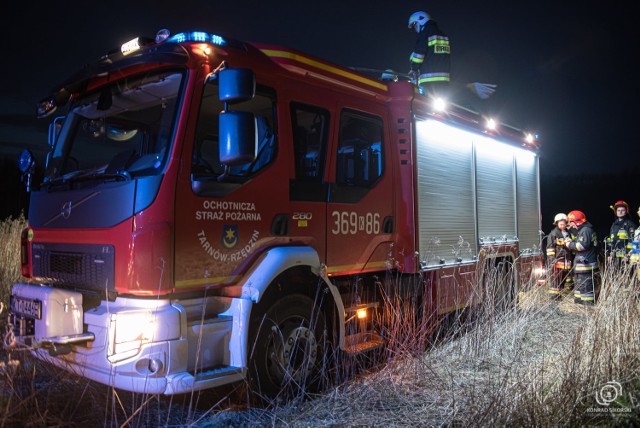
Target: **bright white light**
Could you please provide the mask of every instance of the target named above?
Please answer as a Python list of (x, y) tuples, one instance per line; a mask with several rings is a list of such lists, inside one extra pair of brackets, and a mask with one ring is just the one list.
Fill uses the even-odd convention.
[(484, 134), (470, 132), (433, 119), (416, 121), (416, 133), (418, 144), (422, 141), (439, 142), (445, 146), (452, 150), (462, 150), (472, 143), (476, 145), (479, 150), (485, 149), (486, 154), (492, 154), (497, 158), (514, 155), (523, 161), (527, 160), (532, 161), (536, 156), (535, 152), (498, 141)]
[(441, 112), (444, 111), (446, 108), (446, 102), (443, 98), (437, 97), (439, 98), (435, 98), (433, 102), (433, 106), (436, 112), (437, 111)]
[(139, 39), (137, 36), (136, 38), (129, 41), (121, 45), (121, 51), (123, 55), (127, 55), (140, 49)]
[(357, 318), (360, 319), (365, 319), (367, 315), (367, 309), (365, 308), (361, 308), (356, 311)]
[(489, 118), (486, 123), (486, 128), (491, 130), (495, 130), (497, 125), (496, 121), (492, 118)]
[(154, 317), (151, 312), (145, 312), (120, 313), (116, 315), (116, 323), (115, 340), (116, 344), (133, 341), (148, 341), (153, 338), (154, 328)]
[(148, 306), (134, 310), (122, 310), (110, 314), (108, 351), (107, 358), (113, 363), (137, 355), (144, 345), (156, 342), (170, 341), (180, 337), (181, 313), (172, 306), (163, 302), (159, 303), (151, 299), (149, 302), (135, 302), (141, 306)]
[(429, 120), (416, 120), (416, 135), (418, 144), (428, 142), (431, 144), (439, 143), (451, 150), (462, 151), (468, 150), (472, 140), (476, 135), (455, 127), (450, 126), (440, 121), (428, 119)]
[(140, 351), (142, 345), (153, 340), (155, 327), (155, 320), (153, 314), (149, 311), (124, 312), (113, 314), (110, 327), (110, 341), (108, 354), (108, 358), (113, 362), (134, 356)]
[(534, 141), (534, 137), (531, 133), (527, 133), (525, 137), (525, 141), (528, 143), (533, 143)]

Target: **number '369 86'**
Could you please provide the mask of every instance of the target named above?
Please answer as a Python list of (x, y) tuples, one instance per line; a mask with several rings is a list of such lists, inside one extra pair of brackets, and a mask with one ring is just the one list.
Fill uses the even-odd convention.
[(333, 224), (332, 226), (331, 233), (335, 235), (341, 234), (344, 235), (352, 235), (361, 232), (368, 234), (380, 234), (380, 213), (373, 213), (359, 214), (353, 211), (333, 211), (331, 214)]

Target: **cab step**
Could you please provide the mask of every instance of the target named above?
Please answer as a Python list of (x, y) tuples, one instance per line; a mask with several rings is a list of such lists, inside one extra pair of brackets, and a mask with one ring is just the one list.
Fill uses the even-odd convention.
[(358, 333), (351, 335), (345, 336), (345, 346), (344, 351), (349, 354), (357, 354), (379, 348), (381, 348), (385, 343), (384, 339), (379, 334), (370, 332), (368, 333)]

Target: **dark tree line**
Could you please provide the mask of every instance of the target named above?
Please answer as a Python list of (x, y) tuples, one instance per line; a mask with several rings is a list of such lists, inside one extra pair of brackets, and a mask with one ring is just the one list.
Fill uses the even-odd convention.
[(26, 217), (28, 206), (28, 195), (24, 185), (21, 180), (21, 174), (17, 165), (17, 159), (0, 158), (0, 177), (2, 185), (0, 187), (0, 221), (9, 217), (18, 217), (22, 212)]

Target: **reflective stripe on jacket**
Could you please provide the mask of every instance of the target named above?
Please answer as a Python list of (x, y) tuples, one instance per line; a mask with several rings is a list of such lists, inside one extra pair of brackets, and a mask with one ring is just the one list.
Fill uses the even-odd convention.
[(607, 253), (610, 254), (615, 251), (616, 257), (623, 257), (632, 249), (632, 238), (637, 227), (637, 225), (627, 216), (615, 219), (610, 229), (610, 234), (607, 240)]
[(594, 266), (597, 262), (597, 255), (598, 239), (593, 227), (589, 222), (585, 222), (577, 228), (577, 231), (575, 235), (575, 240), (571, 241), (567, 246), (570, 250), (576, 251), (575, 259), (576, 273), (578, 270), (579, 265), (587, 266), (585, 265)]
[(450, 81), (450, 55), (451, 51), (450, 46), (449, 39), (445, 33), (440, 29), (435, 21), (429, 20), (425, 25), (418, 35), (414, 49), (410, 56), (411, 69), (421, 71), (420, 79), (422, 82), (445, 81)]

